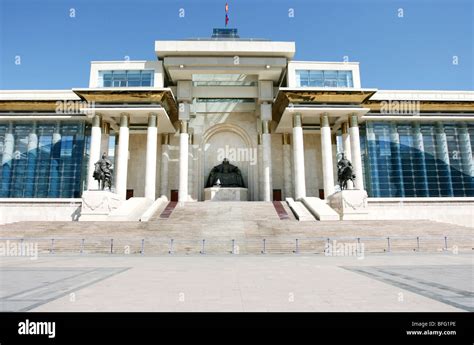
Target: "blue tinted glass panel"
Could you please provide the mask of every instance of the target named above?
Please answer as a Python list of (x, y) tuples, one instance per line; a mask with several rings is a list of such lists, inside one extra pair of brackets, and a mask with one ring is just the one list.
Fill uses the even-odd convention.
[(0, 170), (0, 197), (36, 197), (40, 198), (57, 197), (80, 197), (82, 182), (82, 166), (84, 159), (84, 123), (67, 121), (55, 123), (39, 122), (35, 124), (22, 122), (0, 123), (0, 156), (2, 164)]
[(296, 80), (297, 86), (302, 87), (333, 87), (331, 88), (340, 87), (353, 87), (352, 71), (324, 70), (296, 70)]
[(149, 86), (153, 86), (153, 78), (154, 72), (150, 70), (118, 70), (114, 71), (100, 71), (103, 88), (104, 87), (132, 87)]
[(376, 197), (455, 197), (474, 196), (473, 155), (474, 126), (463, 123), (446, 123), (442, 122), (421, 124), (417, 123), (408, 123), (368, 122), (362, 135), (368, 143), (363, 148), (368, 152), (363, 156), (365, 167), (365, 173), (371, 175), (366, 178), (369, 196)]

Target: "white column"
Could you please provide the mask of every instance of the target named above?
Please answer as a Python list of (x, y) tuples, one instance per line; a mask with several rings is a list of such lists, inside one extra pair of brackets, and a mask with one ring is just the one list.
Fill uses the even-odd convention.
[(291, 164), (291, 154), (290, 137), (289, 133), (283, 133), (282, 141), (283, 161), (283, 166), (284, 188), (284, 198), (293, 197), (292, 187), (293, 187), (292, 181)]
[(54, 131), (52, 135), (52, 146), (56, 145), (56, 144), (60, 143), (61, 139), (61, 132), (60, 134), (61, 125), (60, 121), (57, 121), (55, 127)]
[(336, 133), (332, 133), (331, 136), (331, 150), (332, 156), (333, 170), (332, 168), (333, 174), (333, 181), (337, 181), (338, 177), (337, 172), (337, 164), (338, 160), (337, 153), (337, 135)]
[(329, 118), (327, 114), (323, 114), (320, 119), (321, 137), (322, 163), (323, 173), (324, 196), (326, 200), (330, 195), (334, 193), (334, 186), (333, 163), (332, 150), (331, 135), (331, 131), (329, 123)]
[(145, 191), (145, 197), (154, 201), (156, 196), (156, 167), (157, 145), (158, 130), (157, 127), (157, 114), (150, 114), (148, 120), (147, 138), (146, 159)]
[(88, 171), (88, 182), (87, 189), (90, 190), (95, 189), (99, 189), (98, 182), (94, 180), (93, 175), (95, 167), (95, 163), (100, 159), (101, 153), (101, 115), (95, 115), (92, 120), (91, 136), (90, 143)]
[(374, 127), (373, 122), (367, 120), (366, 124), (367, 134), (367, 146), (368, 150), (369, 166), (367, 170), (371, 171), (370, 172), (370, 180), (371, 196), (376, 197), (380, 197), (379, 173), (377, 159), (378, 161), (377, 150), (377, 139), (376, 135), (374, 131)]
[(396, 123), (391, 121), (390, 126), (391, 155), (392, 168), (391, 175), (391, 179), (396, 187), (396, 197), (405, 197), (405, 192), (403, 176), (402, 162), (401, 158), (400, 149), (400, 139)]
[(178, 202), (184, 202), (188, 200), (188, 146), (189, 144), (188, 123), (185, 119), (180, 122), (180, 142), (179, 165), (179, 181)]
[[(59, 197), (60, 177), (59, 166), (60, 156), (61, 134), (61, 122), (57, 121), (52, 135), (51, 158), (49, 176), (49, 180), (48, 197)], [(91, 173), (87, 178), (87, 183), (93, 178)]]
[(347, 122), (342, 123), (342, 137), (343, 151), (346, 159), (347, 159), (352, 162), (351, 149), (350, 143), (349, 126)]
[(192, 171), (194, 184), (193, 185), (193, 196), (197, 202), (200, 198), (200, 187), (199, 178), (200, 174), (199, 173), (200, 169), (199, 160), (200, 154), (199, 145), (196, 145), (194, 139), (194, 133), (193, 135), (193, 143), (192, 147), (193, 153), (193, 160)]
[(27, 148), (29, 154), (30, 152), (31, 151), (36, 151), (38, 147), (38, 143), (37, 126), (36, 122), (33, 122), (32, 131), (29, 133), (28, 138), (28, 143)]
[[(117, 177), (117, 168), (119, 164), (119, 138), (119, 133), (115, 133), (115, 138), (114, 157), (114, 166), (113, 175), (114, 173), (113, 180), (113, 185), (116, 186)], [(116, 191), (116, 187), (115, 188), (115, 193)]]
[[(470, 136), (468, 130), (467, 123), (462, 123), (459, 129), (459, 137), (460, 153), (462, 161), (462, 171), (465, 175), (465, 179), (473, 174), (473, 169), (472, 154)], [(471, 178), (471, 185), (472, 183), (472, 177)]]
[(443, 162), (442, 166), (438, 165), (437, 169), (443, 171), (437, 173), (446, 175), (440, 180), (441, 190), (445, 190), (447, 193), (447, 195), (441, 195), (453, 197), (453, 193), (452, 180), (450, 166), (450, 160), (448, 147), (447, 138), (446, 134), (444, 130), (444, 126), (442, 122), (437, 122), (435, 128), (436, 150), (437, 159)]
[(262, 138), (262, 134), (258, 132), (258, 194), (258, 200), (261, 200), (260, 201), (264, 199), (263, 186), (263, 159)]
[(363, 180), (362, 163), (361, 157), (360, 142), (358, 122), (358, 118), (357, 115), (350, 115), (350, 125), (349, 129), (352, 163), (354, 170), (354, 174), (356, 175), (355, 182), (355, 189), (364, 190)]
[(9, 121), (9, 127), (6, 133), (5, 134), (4, 142), (4, 146), (2, 158), (2, 165), (3, 165), (7, 164), (11, 166), (12, 164), (14, 148), (14, 140), (13, 127), (13, 123)]
[[(426, 197), (429, 196), (429, 189), (428, 184), (426, 167), (425, 158), (425, 152), (423, 139), (423, 135), (421, 131), (420, 122), (413, 122), (413, 134), (414, 148), (418, 151), (416, 157), (412, 157), (415, 159), (419, 159), (416, 163), (422, 176), (421, 177), (422, 181), (417, 183), (416, 184), (416, 196), (422, 196)], [(417, 188), (420, 184), (423, 188)]]
[(272, 171), (271, 148), (271, 135), (269, 129), (270, 121), (264, 120), (262, 123), (262, 144), (263, 166), (263, 201), (272, 201), (272, 182), (271, 184), (272, 175), (271, 177)]
[(293, 147), (294, 169), (294, 185), (295, 189), (294, 198), (297, 200), (306, 197), (305, 175), (304, 152), (304, 146), (302, 124), (302, 119), (301, 114), (295, 114), (293, 117)]
[(126, 196), (127, 182), (128, 160), (129, 150), (129, 118), (128, 114), (121, 114), (119, 134), (119, 145), (118, 160), (117, 173), (116, 192), (121, 198), (125, 200)]
[(162, 143), (161, 166), (161, 181), (160, 186), (161, 190), (160, 194), (165, 196), (169, 199), (168, 186), (168, 173), (169, 167), (168, 169), (169, 163), (169, 141), (170, 137), (169, 134), (164, 134), (162, 137)]
[(109, 153), (109, 148), (110, 128), (110, 124), (106, 122), (102, 122), (102, 127), (101, 125), (102, 130), (101, 143), (101, 153), (106, 153), (107, 157)]
[(195, 193), (194, 193), (196, 185), (194, 182), (194, 174), (196, 170), (194, 168), (194, 144), (193, 146), (194, 139), (193, 137), (194, 135), (192, 131), (189, 131), (188, 136), (189, 139), (188, 144), (188, 193), (189, 197), (191, 200), (195, 197)]
[(13, 129), (13, 123), (10, 121), (8, 130), (5, 134), (4, 141), (4, 145), (2, 159), (2, 175), (0, 179), (0, 197), (7, 197), (10, 195), (11, 185), (12, 172), (13, 160), (13, 155), (15, 143)]
[(31, 131), (28, 136), (28, 140), (27, 151), (28, 160), (26, 172), (26, 178), (24, 184), (24, 197), (33, 197), (34, 193), (35, 185), (35, 174), (37, 161), (38, 151), (37, 153), (38, 147), (38, 143), (37, 126), (36, 121), (33, 121), (33, 125)]

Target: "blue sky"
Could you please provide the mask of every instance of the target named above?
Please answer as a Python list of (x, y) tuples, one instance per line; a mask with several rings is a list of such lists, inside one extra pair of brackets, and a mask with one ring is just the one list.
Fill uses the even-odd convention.
[[(474, 0), (280, 0), (273, 1), (253, 0), (229, 0), (230, 12), (230, 27), (237, 27), (241, 37), (253, 37), (296, 42), (296, 60), (342, 61), (345, 55), (352, 61), (360, 61), (362, 87), (385, 89), (474, 90), (474, 84), (474, 23)], [(66, 89), (88, 86), (89, 62), (93, 60), (122, 60), (127, 55), (132, 60), (154, 60), (154, 40), (210, 36), (213, 27), (224, 27), (224, 6), (226, 1), (195, 0), (0, 0), (0, 89)], [(178, 17), (181, 7), (185, 12), (184, 18)], [(70, 8), (75, 10), (75, 18), (70, 17)], [(289, 17), (289, 9), (294, 9), (294, 17)], [(403, 9), (403, 17), (399, 17), (399, 9)], [(456, 55), (458, 64), (453, 64)]]

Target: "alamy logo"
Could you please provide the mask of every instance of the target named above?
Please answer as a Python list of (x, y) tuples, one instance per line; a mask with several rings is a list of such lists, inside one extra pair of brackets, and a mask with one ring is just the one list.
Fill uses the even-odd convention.
[(40, 322), (30, 321), (27, 319), (23, 322), (19, 322), (18, 327), (18, 335), (48, 335), (48, 338), (55, 338), (55, 322)]
[(248, 162), (252, 165), (257, 165), (257, 150), (254, 148), (233, 148), (226, 144), (225, 148), (219, 148), (217, 151), (217, 161), (223, 161), (225, 157), (231, 162)]
[(420, 115), (420, 101), (395, 101), (389, 100), (391, 101), (382, 101), (381, 106), (380, 113), (384, 114), (407, 115)]
[(30, 257), (32, 261), (38, 259), (38, 242), (14, 241), (10, 241), (8, 240), (4, 242), (0, 242), (0, 257)]
[(325, 244), (325, 248), (324, 252), (325, 256), (354, 256), (360, 259), (364, 259), (364, 244), (357, 242), (338, 242), (334, 239), (332, 242), (328, 242)]
[(55, 112), (59, 114), (72, 114), (81, 113), (81, 111), (86, 115), (91, 116), (95, 114), (94, 110), (95, 106), (95, 101), (90, 102), (84, 101), (56, 101)]

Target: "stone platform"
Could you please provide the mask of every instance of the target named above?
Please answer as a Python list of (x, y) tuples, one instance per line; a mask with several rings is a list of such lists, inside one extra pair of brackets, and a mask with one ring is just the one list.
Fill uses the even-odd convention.
[(81, 221), (105, 221), (108, 217), (111, 212), (117, 209), (121, 204), (123, 200), (116, 194), (109, 191), (95, 190), (83, 191), (82, 200), (81, 215), (79, 219)]
[(368, 198), (366, 190), (359, 190), (353, 189), (351, 190), (345, 190), (339, 191), (333, 194), (328, 197), (328, 205), (333, 209), (339, 214), (341, 220), (363, 220), (367, 219), (368, 213), (368, 204), (367, 200)]
[(205, 201), (248, 201), (248, 188), (226, 187), (211, 187), (209, 188), (205, 188)]

